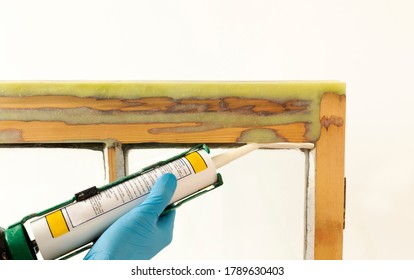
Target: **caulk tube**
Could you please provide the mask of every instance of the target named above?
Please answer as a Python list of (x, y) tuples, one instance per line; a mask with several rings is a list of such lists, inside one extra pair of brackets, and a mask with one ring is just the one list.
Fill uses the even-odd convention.
[(187, 154), (134, 177), (113, 186), (85, 200), (70, 204), (35, 220), (30, 223), (31, 230), (43, 259), (56, 259), (85, 245), (95, 240), (116, 220), (121, 216), (144, 201), (156, 180), (164, 173), (173, 173), (177, 179), (177, 187), (170, 204), (175, 202), (217, 182), (217, 172), (214, 164), (205, 150), (201, 149)]
[(147, 172), (141, 172), (128, 176), (126, 180), (113, 184), (108, 188), (85, 200), (73, 203), (51, 212), (30, 223), (31, 229), (39, 249), (44, 259), (56, 259), (85, 245), (95, 240), (119, 217), (144, 201), (154, 183), (162, 174), (171, 173), (177, 177), (177, 187), (170, 204), (192, 195), (203, 189), (216, 183), (218, 179), (217, 169), (259, 148), (278, 149), (311, 149), (315, 146), (311, 143), (275, 143), (261, 144), (251, 143), (211, 158), (205, 150), (190, 151), (184, 155), (165, 162)]

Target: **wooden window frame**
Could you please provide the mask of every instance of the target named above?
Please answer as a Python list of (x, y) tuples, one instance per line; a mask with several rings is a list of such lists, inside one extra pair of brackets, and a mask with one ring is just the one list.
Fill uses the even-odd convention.
[(346, 106), (345, 83), (332, 81), (320, 82), (132, 82), (0, 82), (0, 145), (51, 143), (103, 143), (106, 147), (110, 181), (125, 175), (123, 144), (157, 143), (180, 144), (184, 143), (229, 144), (253, 142), (273, 142), (314, 143), (312, 177), (312, 210), (307, 214), (313, 225), (307, 228), (305, 235), (307, 242), (305, 257), (311, 259), (342, 259), (345, 204), (344, 168), (345, 154), (345, 112)]

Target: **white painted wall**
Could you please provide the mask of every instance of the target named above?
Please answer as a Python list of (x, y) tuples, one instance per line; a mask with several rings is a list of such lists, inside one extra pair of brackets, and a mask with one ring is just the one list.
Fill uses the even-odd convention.
[(0, 80), (247, 80), (341, 80), (347, 83), (346, 175), (348, 179), (347, 214), (347, 227), (345, 232), (344, 255), (345, 259), (410, 259), (414, 257), (413, 197), (414, 193), (414, 150), (411, 145), (414, 141), (412, 106), (414, 99), (412, 86), (414, 59), (413, 18), (414, 2), (409, 0), (388, 1), (384, 0), (348, 1), (330, 0), (256, 1), (193, 1), (79, 1), (19, 1), (0, 1)]

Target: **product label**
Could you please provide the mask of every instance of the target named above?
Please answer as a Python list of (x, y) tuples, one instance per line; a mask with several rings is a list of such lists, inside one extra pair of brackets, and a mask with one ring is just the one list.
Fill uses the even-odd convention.
[(126, 204), (141, 199), (143, 201), (158, 178), (165, 173), (171, 173), (175, 175), (178, 180), (207, 169), (207, 166), (202, 156), (198, 152), (194, 152), (183, 157), (151, 170), (148, 172), (112, 187), (86, 200), (72, 204), (62, 209), (47, 215), (46, 217), (53, 239), (84, 223)]
[(46, 218), (49, 228), (53, 237), (54, 238), (55, 238), (68, 232), (69, 230), (61, 210), (59, 210), (47, 215)]

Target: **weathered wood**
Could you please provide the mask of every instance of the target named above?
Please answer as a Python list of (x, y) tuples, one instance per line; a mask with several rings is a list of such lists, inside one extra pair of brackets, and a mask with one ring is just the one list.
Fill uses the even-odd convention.
[(123, 175), (118, 158), (123, 157), (121, 145), (137, 143), (208, 143), (213, 144), (259, 142), (307, 142), (316, 143), (315, 164), (315, 226), (314, 259), (340, 259), (342, 255), (342, 236), (344, 193), (343, 187), (344, 169), (345, 97), (345, 84), (337, 82), (191, 82), (11, 82), (0, 82), (0, 144), (37, 143), (105, 143), (108, 148), (108, 172), (111, 182)]
[(13, 97), (0, 97), (0, 109), (65, 109), (88, 108), (93, 110), (102, 111), (136, 112), (149, 113), (160, 111), (171, 113), (220, 112), (236, 112), (242, 114), (251, 114), (260, 116), (267, 115), (265, 116), (289, 112), (291, 113), (307, 111), (311, 102), (299, 100), (289, 100), (285, 102), (279, 102), (269, 99), (234, 97), (210, 98), (200, 99), (190, 98), (174, 99), (170, 97), (146, 97), (131, 99), (126, 99), (115, 98), (107, 99), (87, 97), (65, 96), (40, 96)]
[(316, 166), (315, 175), (316, 179), (315, 194), (315, 259), (341, 259), (343, 250), (342, 246), (343, 242), (344, 206), (344, 184), (345, 130), (345, 107), (346, 97), (333, 94), (325, 94), (322, 99), (321, 104), (320, 119), (322, 128), (320, 138), (316, 143)]
[(320, 131), (319, 114), (320, 97), (327, 92), (345, 93), (343, 83), (327, 82), (304, 82), (292, 83), (288, 82), (238, 83), (138, 83), (42, 83), (0, 83), (0, 143), (52, 142), (105, 141), (128, 143), (153, 141), (160, 142), (197, 142), (206, 138), (208, 142), (314, 142), (319, 138)]
[(154, 142), (167, 143), (220, 143), (253, 142), (257, 137), (261, 137), (261, 142), (305, 142), (306, 124), (302, 123), (296, 123), (285, 125), (264, 126), (256, 127), (241, 127), (237, 126), (226, 128), (211, 128), (207, 125), (202, 123), (161, 123), (115, 124), (87, 124), (77, 125), (67, 124), (63, 122), (46, 122), (32, 121), (28, 122), (14, 121), (0, 121), (0, 141), (11, 143), (41, 143), (102, 142), (106, 143), (119, 142), (126, 144)]
[(121, 178), (127, 175), (126, 173), (125, 166), (125, 156), (123, 151), (122, 144), (118, 142), (116, 142), (107, 146), (107, 161), (106, 159), (107, 167), (106, 165), (108, 176), (109, 182), (112, 182)]

